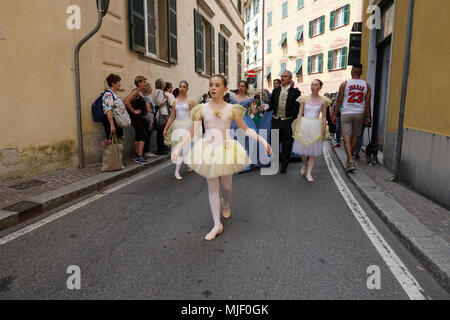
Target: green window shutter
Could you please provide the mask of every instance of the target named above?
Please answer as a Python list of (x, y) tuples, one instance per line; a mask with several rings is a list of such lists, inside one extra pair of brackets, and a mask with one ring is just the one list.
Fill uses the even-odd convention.
[(157, 54), (156, 47), (156, 29), (155, 8), (155, 0), (147, 0), (147, 5), (148, 33), (147, 35), (148, 39), (148, 52), (156, 55)]
[(240, 52), (239, 51), (237, 55), (238, 61), (238, 80), (239, 82), (242, 78), (242, 56)]
[(312, 38), (313, 36), (313, 21), (310, 21), (309, 24), (309, 37)]
[(304, 5), (304, 0), (298, 0), (298, 4), (297, 7), (298, 9), (303, 7)]
[(287, 16), (288, 14), (288, 2), (284, 2), (282, 5), (282, 16), (283, 18)]
[(303, 39), (303, 25), (301, 26), (299, 26), (297, 30), (296, 41), (299, 41)]
[(334, 30), (335, 26), (335, 13), (336, 13), (335, 11), (331, 11), (330, 16), (330, 30)]
[(144, 4), (142, 0), (128, 0), (129, 25), (130, 43), (130, 49), (137, 52), (146, 53), (145, 42), (145, 25), (144, 8)]
[[(169, 54), (169, 61), (174, 64), (178, 63), (177, 39), (177, 0), (167, 0), (168, 14), (168, 32), (169, 40), (168, 38)], [(155, 0), (150, 0), (153, 1)]]
[(272, 12), (269, 12), (268, 15), (268, 19), (267, 17), (268, 22), (268, 26), (272, 25)]
[(342, 68), (346, 68), (347, 66), (347, 57), (348, 49), (349, 48), (346, 47), (342, 48), (342, 62), (341, 66)]
[(349, 22), (350, 14), (350, 6), (349, 4), (344, 7), (344, 23), (346, 26)]
[(320, 32), (321, 34), (325, 32), (325, 16), (321, 16), (320, 19)]
[(271, 52), (272, 51), (271, 47), (272, 41), (270, 38), (268, 41), (267, 39), (267, 52)]
[(195, 49), (195, 68), (196, 72), (203, 72), (203, 34), (201, 20), (202, 22), (202, 17), (200, 13), (200, 12), (195, 9), (194, 10), (194, 19)]
[(328, 71), (331, 71), (333, 68), (333, 51), (329, 51), (328, 54)]
[(268, 67), (267, 68), (267, 72), (264, 77), (265, 79), (266, 77), (266, 79), (271, 77), (271, 66), (270, 66)]
[(322, 73), (323, 71), (323, 55), (324, 57), (323, 53), (321, 53), (318, 55), (319, 61), (319, 73)]
[(215, 66), (216, 62), (215, 53), (215, 43), (216, 45), (215, 36), (215, 28), (214, 28), (211, 23), (210, 28), (211, 42), (210, 46), (211, 52), (211, 73), (212, 75), (215, 74)]
[(225, 73), (224, 62), (224, 41), (223, 37), (219, 32), (218, 36), (219, 46), (219, 74)]
[(308, 74), (312, 74), (312, 56), (309, 56), (308, 59)]
[(225, 75), (229, 76), (228, 75), (228, 40), (224, 38), (224, 61)]

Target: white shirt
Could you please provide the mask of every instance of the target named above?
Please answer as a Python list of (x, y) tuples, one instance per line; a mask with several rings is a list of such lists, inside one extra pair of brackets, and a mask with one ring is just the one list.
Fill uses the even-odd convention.
[[(155, 104), (160, 109), (157, 111), (163, 115), (169, 115), (169, 111), (166, 105), (167, 104), (165, 104), (160, 107), (160, 104), (165, 100), (164, 97), (164, 93), (162, 90), (158, 89), (156, 89), (152, 97)], [(170, 93), (166, 92), (166, 95), (169, 96), (168, 94)]]
[(357, 79), (352, 79), (347, 81), (346, 86), (344, 90), (344, 97), (343, 106), (341, 114), (360, 114), (365, 112), (365, 100), (368, 90), (367, 84), (365, 80)]

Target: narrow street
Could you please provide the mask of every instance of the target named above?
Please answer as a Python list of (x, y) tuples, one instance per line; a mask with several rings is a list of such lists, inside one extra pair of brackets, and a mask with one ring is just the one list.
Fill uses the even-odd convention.
[[(291, 163), (287, 175), (261, 176), (258, 170), (234, 176), (231, 218), (223, 222), (225, 231), (213, 241), (202, 240), (213, 224), (209, 207), (206, 180), (194, 173), (187, 173), (184, 167), (182, 182), (173, 178), (173, 165), (163, 165), (131, 179), (132, 183), (123, 183), (73, 205), (79, 208), (60, 208), (51, 212), (46, 219), (60, 213), (60, 218), (40, 226), (29, 232), (0, 234), (0, 299), (263, 299), (410, 299), (416, 288), (403, 287), (368, 237), (338, 190), (325, 159), (320, 157), (315, 170), (315, 183), (309, 183), (300, 174), (300, 163)], [(434, 299), (449, 299), (449, 295), (417, 261), (395, 237), (348, 182), (348, 187), (373, 224), (423, 290), (417, 298)], [(68, 277), (67, 268), (74, 265), (81, 269), (81, 290), (69, 290), (66, 285)], [(367, 283), (371, 273), (367, 271), (370, 266), (380, 267), (380, 289), (369, 289)], [(339, 173), (347, 183), (344, 172), (338, 166)]]

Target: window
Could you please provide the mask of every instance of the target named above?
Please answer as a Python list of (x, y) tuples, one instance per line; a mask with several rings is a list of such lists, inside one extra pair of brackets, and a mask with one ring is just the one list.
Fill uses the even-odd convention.
[(282, 62), (284, 63), (281, 63), (281, 67), (279, 75), (279, 76), (283, 75), (281, 74), (286, 71), (286, 67), (287, 63), (286, 62)]
[(249, 40), (250, 31), (250, 27), (247, 27), (247, 30), (246, 39)]
[(303, 8), (304, 6), (304, 0), (298, 0), (297, 5), (297, 9)]
[(320, 54), (308, 57), (308, 74), (320, 73), (323, 72), (323, 53), (320, 53)]
[(296, 68), (294, 70), (293, 75), (294, 73), (297, 77), (297, 81), (298, 83), (302, 83), (303, 81), (303, 74), (302, 63), (303, 63), (302, 59), (297, 59), (296, 64)]
[(287, 47), (287, 32), (286, 32), (282, 34), (282, 37), (280, 42), (280, 46), (284, 48)]
[(325, 32), (325, 16), (321, 16), (321, 17), (309, 22), (309, 36), (312, 37), (322, 34)]
[(271, 79), (271, 66), (268, 66), (267, 69), (267, 71), (264, 77), (269, 80)]
[(248, 50), (246, 53), (246, 65), (248, 66), (250, 63), (250, 53)]
[(257, 44), (254, 50), (254, 60), (256, 63), (257, 59), (258, 45)]
[(242, 1), (240, 0), (238, 0), (237, 4), (238, 10), (238, 11), (242, 16)]
[(194, 9), (194, 22), (195, 44), (195, 66), (196, 72), (211, 75), (215, 73), (215, 32), (214, 28), (200, 13), (200, 12)]
[(134, 51), (148, 55), (174, 64), (178, 63), (177, 39), (177, 0), (128, 0), (129, 25), (130, 41), (130, 49)]
[(298, 26), (297, 30), (296, 39), (297, 42), (303, 41), (303, 24), (302, 26)]
[(330, 14), (330, 30), (334, 30), (335, 29), (343, 26), (349, 24), (350, 9), (350, 5), (347, 5), (343, 7), (333, 11)]
[(253, 10), (255, 16), (259, 11), (259, 4), (260, 0), (254, 0), (253, 6), (254, 4)]
[(288, 3), (287, 1), (283, 3), (282, 6), (282, 18), (284, 18), (288, 16)]
[(219, 73), (222, 74), (228, 75), (228, 41), (220, 32), (218, 37), (219, 43)]
[(345, 47), (340, 49), (328, 52), (328, 70), (330, 71), (334, 70), (345, 69), (347, 66), (347, 55), (348, 49), (349, 48)]
[(267, 26), (271, 26), (272, 24), (272, 12), (269, 12), (267, 18), (268, 23)]
[(256, 19), (255, 24), (255, 29), (254, 30), (255, 34), (258, 33), (258, 19)]
[(273, 40), (269, 39), (267, 41), (267, 53), (270, 53), (272, 50), (272, 41)]
[(242, 56), (241, 52), (239, 52), (237, 53), (238, 61), (238, 81), (242, 80)]

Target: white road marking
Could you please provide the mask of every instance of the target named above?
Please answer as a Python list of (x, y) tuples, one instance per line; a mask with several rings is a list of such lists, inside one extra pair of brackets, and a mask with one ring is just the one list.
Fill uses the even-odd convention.
[(353, 213), (355, 217), (382, 258), (411, 300), (426, 300), (426, 298), (423, 294), (423, 290), (415, 278), (408, 270), (394, 251), (384, 239), (375, 226), (374, 226), (365, 212), (351, 192), (344, 181), (332, 160), (328, 147), (325, 145), (323, 146), (325, 159), (330, 172), (334, 180), (346, 203)]
[(105, 196), (121, 189), (133, 183), (145, 178), (150, 175), (158, 171), (163, 169), (172, 164), (173, 163), (169, 162), (157, 166), (133, 177), (128, 179), (124, 182), (112, 188), (106, 190), (80, 202), (37, 222), (17, 231), (2, 238), (0, 238), (0, 246), (5, 244), (37, 229), (60, 218), (101, 198)]

